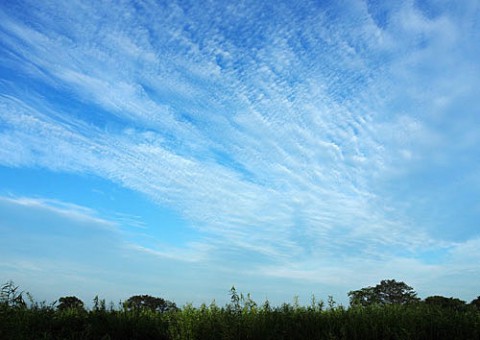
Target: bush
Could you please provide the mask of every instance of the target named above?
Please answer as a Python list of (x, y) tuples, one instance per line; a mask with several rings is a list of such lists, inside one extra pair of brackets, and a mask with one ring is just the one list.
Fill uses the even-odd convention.
[[(297, 301), (293, 305), (287, 303), (273, 308), (268, 301), (259, 306), (247, 295), (239, 294), (233, 289), (231, 293), (231, 302), (222, 308), (213, 303), (208, 306), (204, 304), (197, 308), (189, 304), (180, 309), (176, 308), (167, 312), (158, 309), (142, 308), (122, 308), (118, 310), (105, 308), (105, 301), (95, 298), (92, 310), (81, 308), (55, 308), (51, 305), (33, 303), (29, 306), (16, 302), (20, 293), (14, 283), (9, 283), (2, 298), (0, 308), (0, 340), (17, 339), (158, 339), (162, 340), (185, 339), (279, 339), (434, 339), (480, 339), (480, 311), (473, 307), (463, 308), (446, 308), (441, 302), (457, 304), (456, 300), (433, 298), (423, 303), (399, 304), (374, 304), (366, 306), (359, 304), (346, 308), (339, 306), (330, 298), (327, 309), (323, 309), (323, 302), (317, 303), (313, 298), (311, 306), (300, 306)], [(65, 299), (60, 302), (72, 307), (67, 302), (77, 300)]]

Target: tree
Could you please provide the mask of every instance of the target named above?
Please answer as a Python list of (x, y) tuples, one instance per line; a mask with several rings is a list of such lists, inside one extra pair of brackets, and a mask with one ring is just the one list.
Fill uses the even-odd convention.
[(131, 297), (124, 302), (124, 307), (128, 310), (149, 310), (162, 313), (170, 311), (174, 311), (178, 309), (175, 303), (162, 298), (154, 297), (147, 295), (137, 295)]
[(375, 292), (375, 288), (373, 287), (367, 287), (359, 290), (349, 292), (348, 295), (350, 299), (350, 305), (353, 306), (366, 306), (374, 304), (381, 303), (380, 302)]
[(479, 310), (480, 310), (480, 296), (478, 296), (478, 297), (471, 301), (470, 304), (472, 306)]
[(78, 298), (74, 296), (68, 296), (64, 297), (59, 298), (59, 304), (57, 307), (58, 310), (62, 311), (70, 309), (80, 310), (84, 310), (84, 305), (83, 301)]
[(448, 298), (443, 296), (430, 296), (425, 299), (425, 303), (428, 305), (437, 306), (443, 308), (455, 310), (461, 310), (465, 308), (466, 304), (466, 302), (457, 298), (453, 298), (453, 297)]
[(375, 287), (381, 303), (386, 304), (404, 304), (418, 301), (420, 300), (417, 295), (413, 288), (409, 286), (403, 282), (397, 282), (394, 280), (382, 280), (380, 284)]
[(366, 306), (374, 304), (405, 304), (419, 301), (416, 293), (413, 288), (402, 282), (398, 282), (394, 280), (383, 280), (374, 287), (368, 287), (358, 290), (349, 292), (348, 294), (351, 306)]

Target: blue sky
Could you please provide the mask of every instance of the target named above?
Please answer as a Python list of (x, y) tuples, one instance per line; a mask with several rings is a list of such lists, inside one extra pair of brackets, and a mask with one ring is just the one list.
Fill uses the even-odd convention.
[(114, 302), (138, 293), (166, 297), (179, 303), (226, 302), (231, 285), (261, 301), (285, 302), (297, 295), (307, 304), (312, 294), (324, 299), (329, 295), (346, 305), (348, 291), (375, 284), (390, 277), (412, 285), (422, 297), (437, 294), (471, 300), (480, 294), (480, 108), (480, 1), (343, 1), (239, 1), (3, 1), (0, 7), (0, 271), (1, 281), (13, 280), (41, 300), (73, 294), (89, 302), (96, 294)]

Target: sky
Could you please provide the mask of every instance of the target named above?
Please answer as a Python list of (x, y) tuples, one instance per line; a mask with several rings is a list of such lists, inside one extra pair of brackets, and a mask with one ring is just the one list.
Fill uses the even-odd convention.
[(480, 10), (480, 1), (380, 1), (358, 0), (334, 1), (187, 1), (8, 0), (0, 3), (0, 282), (12, 280), (39, 300), (51, 301), (72, 294), (88, 303), (97, 295), (114, 302), (139, 294), (159, 296), (182, 303), (227, 302), (231, 285), (257, 300), (280, 304), (298, 296), (301, 303), (308, 304), (312, 294), (325, 301), (330, 294), (338, 303), (348, 304), (347, 292), (391, 279), (408, 283), (423, 298), (433, 295), (453, 296), (469, 301), (480, 295)]

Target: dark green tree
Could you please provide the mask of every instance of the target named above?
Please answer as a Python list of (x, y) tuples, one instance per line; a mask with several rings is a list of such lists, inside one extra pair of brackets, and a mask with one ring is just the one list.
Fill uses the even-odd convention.
[(403, 282), (398, 282), (394, 280), (383, 280), (374, 288), (382, 304), (404, 304), (409, 303), (416, 302), (420, 300), (417, 295), (413, 288), (409, 286)]
[(455, 310), (460, 311), (458, 310), (463, 310), (466, 306), (466, 302), (457, 298), (453, 298), (453, 297), (448, 298), (443, 296), (430, 296), (425, 299), (425, 303), (428, 305), (437, 306), (443, 308)]
[(477, 309), (480, 310), (480, 296), (478, 296), (478, 297), (471, 301), (469, 305), (472, 306)]
[(353, 306), (366, 306), (374, 304), (380, 303), (375, 291), (375, 287), (367, 287), (354, 291), (349, 291), (348, 295), (350, 299), (350, 305)]
[(57, 307), (58, 310), (63, 311), (68, 309), (83, 310), (84, 310), (84, 305), (83, 301), (78, 298), (74, 296), (65, 296), (67, 297), (62, 297), (57, 301), (59, 301), (59, 305)]
[(416, 293), (413, 288), (402, 282), (398, 282), (394, 280), (383, 280), (374, 287), (368, 287), (358, 290), (349, 292), (348, 295), (350, 299), (350, 304), (353, 306), (366, 306), (374, 304), (405, 304), (419, 301)]
[(137, 295), (131, 297), (124, 302), (124, 307), (128, 310), (138, 310), (136, 311), (144, 310), (148, 310), (156, 312), (164, 313), (165, 312), (174, 311), (178, 309), (175, 303), (168, 300), (162, 298), (154, 297), (147, 295)]

